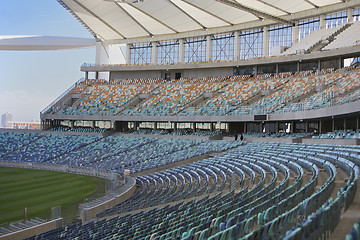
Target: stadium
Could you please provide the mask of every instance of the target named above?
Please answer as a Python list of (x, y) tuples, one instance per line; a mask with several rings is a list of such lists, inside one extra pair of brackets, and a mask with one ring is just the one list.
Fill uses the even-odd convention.
[[(0, 228), (0, 239), (226, 239), (360, 239), (360, 192), (357, 188), (360, 160), (360, 0), (89, 0), (56, 0), (59, 4), (93, 35), (96, 47), (96, 63), (84, 63), (80, 68), (84, 76), (40, 112), (41, 131), (0, 129), (0, 166), (15, 170), (43, 170), (73, 175), (45, 176), (46, 192), (52, 191), (48, 201), (50, 217), (46, 219), (35, 217)], [(64, 191), (69, 195), (75, 195), (71, 189), (79, 193), (80, 199), (89, 198), (78, 207), (79, 214), (70, 223), (50, 201), (57, 201), (66, 197), (54, 194)], [(54, 39), (58, 49), (89, 46), (92, 41), (76, 40)], [(93, 182), (80, 184), (84, 176), (101, 179), (105, 191), (90, 200), (89, 194), (95, 194)], [(1, 177), (0, 191), (17, 196), (15, 185)], [(28, 43), (26, 39), (15, 46), (45, 49), (50, 46)], [(0, 199), (3, 212), (12, 200)], [(11, 180), (31, 174), (21, 171)], [(6, 47), (11, 48), (11, 40)]]

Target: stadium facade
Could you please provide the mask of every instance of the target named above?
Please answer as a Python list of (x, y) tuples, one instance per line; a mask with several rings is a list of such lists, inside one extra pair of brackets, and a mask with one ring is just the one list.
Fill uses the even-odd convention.
[[(42, 131), (34, 132), (4, 131), (0, 132), (0, 163), (4, 166), (57, 169), (94, 176), (106, 177), (116, 188), (103, 198), (83, 205), (81, 211), (83, 224), (71, 224), (43, 233), (30, 232), (30, 239), (316, 239), (359, 238), (358, 202), (359, 151), (360, 130), (359, 123), (360, 72), (358, 66), (360, 50), (360, 0), (149, 0), (57, 0), (95, 37), (97, 50), (95, 64), (85, 64), (81, 66), (84, 76), (41, 112)], [(233, 133), (245, 134), (245, 141), (234, 139)], [(274, 139), (262, 141), (265, 132)], [(255, 142), (247, 142), (252, 136), (261, 137)]]
[[(286, 86), (287, 82), (302, 73), (309, 76), (323, 75), (329, 79), (335, 72), (346, 71), (345, 67), (356, 65), (360, 51), (358, 31), (359, 27), (359, 11), (360, 1), (303, 1), (225, 1), (220, 0), (206, 1), (159, 1), (155, 4), (151, 1), (90, 1), (57, 1), (92, 33), (97, 42), (97, 54), (95, 64), (83, 64), (80, 70), (84, 72), (84, 79), (75, 84), (41, 113), (43, 129), (61, 125), (72, 126), (92, 126), (109, 125), (119, 131), (126, 131), (147, 125), (156, 130), (161, 125), (170, 125), (173, 130), (184, 124), (195, 130), (205, 125), (208, 130), (219, 129), (229, 132), (263, 131), (268, 132), (287, 131), (325, 133), (336, 129), (359, 129), (359, 105), (356, 98), (357, 84), (346, 92), (336, 93), (330, 88), (338, 83), (325, 81), (320, 76), (313, 82), (298, 85), (300, 89), (310, 85), (310, 89), (291, 96), (282, 96), (276, 107), (271, 108), (263, 107), (259, 110), (254, 110), (262, 99), (270, 104), (269, 99), (278, 92), (293, 90), (291, 86)], [(190, 102), (177, 104), (178, 110), (164, 113), (135, 114), (136, 110), (147, 106), (158, 92), (141, 91), (120, 103), (113, 103), (117, 108), (116, 112), (105, 111), (101, 114), (95, 114), (88, 111), (67, 113), (66, 109), (83, 106), (91, 94), (89, 76), (114, 83), (127, 79), (145, 79), (168, 80), (160, 83), (172, 82), (185, 83), (192, 79), (220, 78), (214, 82), (233, 82), (236, 76), (250, 76), (249, 80), (270, 79), (283, 79), (277, 89), (270, 87), (238, 101), (224, 100), (231, 91), (231, 87), (219, 89), (208, 89), (193, 95)], [(231, 107), (231, 111), (214, 113), (200, 111), (199, 108), (209, 107), (219, 93), (224, 108)], [(321, 104), (307, 108), (307, 101), (312, 101), (311, 97), (322, 98)], [(89, 86), (88, 88), (74, 94), (74, 89), (81, 84)], [(346, 98), (351, 95), (351, 100), (340, 102), (339, 97)], [(187, 93), (183, 92), (176, 96), (185, 97)], [(248, 111), (237, 111), (247, 106)], [(196, 114), (190, 113), (194, 107)], [(295, 102), (299, 102), (298, 106), (294, 107)], [(150, 82), (142, 81), (146, 85)], [(154, 86), (161, 87), (153, 82)]]

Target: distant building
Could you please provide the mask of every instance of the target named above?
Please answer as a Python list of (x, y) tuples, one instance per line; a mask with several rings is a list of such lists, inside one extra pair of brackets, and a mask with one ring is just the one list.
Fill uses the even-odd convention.
[(4, 128), (10, 128), (12, 127), (12, 123), (11, 123), (13, 119), (13, 117), (11, 113), (7, 112), (7, 113), (2, 114), (1, 119), (1, 127)]
[(41, 127), (41, 123), (39, 121), (35, 122), (36, 121), (30, 122), (17, 122), (13, 121), (9, 124), (11, 124), (10, 128), (17, 129), (40, 129)]

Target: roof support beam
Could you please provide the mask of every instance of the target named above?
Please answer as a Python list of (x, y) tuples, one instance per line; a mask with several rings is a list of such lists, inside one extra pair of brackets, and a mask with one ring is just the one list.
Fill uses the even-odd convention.
[(132, 4), (130, 4), (132, 7), (145, 15), (157, 22), (169, 29), (175, 33), (179, 33), (179, 32), (171, 27), (165, 23), (159, 20), (151, 15), (147, 13), (141, 9), (137, 7)]
[(57, 2), (65, 8), (76, 20), (80, 22), (80, 24), (84, 26), (97, 40), (99, 36), (101, 38), (103, 37), (99, 35), (94, 32), (88, 25), (84, 23), (76, 13), (71, 10), (71, 8), (69, 8), (67, 4), (66, 4), (61, 0), (57, 0)]
[(206, 13), (228, 24), (229, 25), (233, 26), (234, 24), (214, 14), (204, 9), (199, 7), (196, 5), (192, 3), (187, 0), (180, 0), (194, 7), (194, 8), (198, 8), (197, 9)]
[[(165, 41), (184, 38), (190, 38), (195, 36), (202, 37), (210, 35), (225, 33), (250, 29), (261, 28), (265, 26), (269, 26), (278, 24), (274, 20), (268, 19), (264, 19), (264, 21), (255, 21), (237, 24), (233, 26), (227, 26), (216, 28), (210, 28), (206, 31), (200, 30), (196, 30), (189, 32), (182, 32), (176, 35), (162, 35), (151, 37), (143, 37), (127, 39), (126, 40), (120, 39), (109, 40), (104, 44), (132, 44), (148, 42), (157, 41)], [(318, 9), (312, 8), (306, 11), (295, 12), (290, 15), (283, 16), (282, 18), (293, 22), (308, 18), (316, 17), (323, 14), (328, 14), (346, 10), (349, 8), (356, 8), (360, 7), (360, 0), (352, 0), (344, 3), (342, 2), (322, 7)]]
[[(121, 6), (121, 3), (120, 5), (117, 1), (115, 4), (128, 16), (146, 32), (147, 32), (149, 36), (153, 36), (153, 34), (146, 28), (135, 18)], [(128, 4), (131, 6), (133, 5)]]
[(202, 24), (197, 20), (181, 8), (175, 4), (175, 3), (170, 0), (168, 0), (169, 2), (184, 14), (187, 16), (198, 25), (202, 27), (204, 30), (208, 28)]
[(311, 1), (309, 0), (304, 0), (305, 2), (313, 6), (314, 8), (319, 9), (319, 6), (318, 6)]
[(286, 20), (275, 16), (262, 12), (243, 5), (237, 2), (229, 0), (216, 0), (214, 1), (220, 2), (226, 5), (242, 10), (252, 14), (256, 16), (257, 17), (259, 17), (273, 20), (279, 23), (283, 23), (288, 25), (293, 26), (295, 23), (291, 21)]
[(97, 19), (113, 31), (118, 34), (121, 38), (125, 39), (127, 38), (123, 35), (117, 30), (101, 18), (96, 14), (81, 3), (77, 0), (72, 0), (89, 13), (94, 17)]
[(285, 13), (289, 15), (291, 15), (291, 13), (274, 5), (271, 4), (263, 0), (255, 0), (262, 3), (270, 7)]

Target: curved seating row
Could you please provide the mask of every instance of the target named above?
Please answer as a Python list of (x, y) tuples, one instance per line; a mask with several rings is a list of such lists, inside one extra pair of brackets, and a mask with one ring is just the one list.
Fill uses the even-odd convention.
[[(358, 154), (360, 150), (359, 146), (346, 146), (268, 143), (252, 143), (229, 150), (224, 154), (194, 163), (148, 175), (137, 177), (138, 191), (130, 198), (112, 209), (104, 211), (99, 217), (121, 212), (122, 216), (83, 225), (75, 224), (36, 236), (39, 239), (202, 239), (300, 239), (305, 238), (314, 239), (334, 228), (339, 220), (342, 208), (346, 209), (354, 198), (359, 171), (357, 165), (360, 161)], [(334, 200), (330, 197), (333, 193), (338, 170), (337, 166), (349, 176), (349, 180), (342, 186)], [(142, 209), (159, 204), (168, 204), (163, 207), (132, 213), (130, 211)]]

